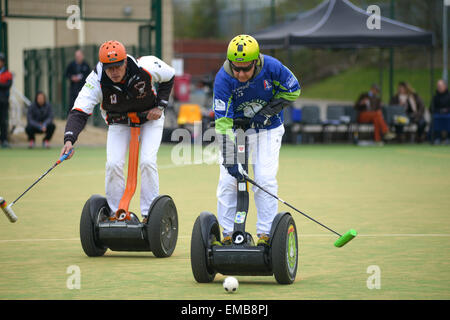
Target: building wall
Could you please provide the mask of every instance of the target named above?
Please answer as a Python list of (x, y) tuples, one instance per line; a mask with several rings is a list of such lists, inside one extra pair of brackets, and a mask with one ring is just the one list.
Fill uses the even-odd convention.
[(14, 75), (14, 86), (21, 92), (23, 92), (24, 83), (23, 79), (24, 75), (23, 54), (23, 50), (30, 48), (43, 48), (54, 47), (55, 45), (54, 21), (49, 20), (9, 19), (8, 22), (8, 68)]
[(226, 58), (226, 52), (228, 44), (227, 41), (208, 39), (179, 39), (174, 42), (174, 57), (181, 58), (184, 60), (184, 73), (191, 75), (194, 82), (205, 77), (206, 76), (214, 76), (222, 66)]
[[(23, 51), (27, 49), (49, 48), (94, 44), (98, 45), (107, 40), (116, 39), (127, 45), (139, 46), (138, 34), (139, 26), (147, 22), (125, 22), (121, 21), (113, 22), (82, 21), (82, 29), (69, 29), (66, 24), (66, 19), (71, 13), (66, 12), (68, 6), (79, 2), (71, 0), (15, 0), (8, 2), (8, 15), (57, 16), (61, 19), (38, 19), (4, 18), (8, 25), (8, 46), (9, 68), (16, 76), (15, 86), (22, 92), (24, 87)], [(87, 17), (93, 17), (123, 19), (129, 18), (149, 20), (151, 15), (151, 0), (135, 0), (131, 1), (121, 0), (82, 0), (82, 12)], [(162, 42), (163, 60), (170, 64), (173, 56), (173, 32), (172, 1), (163, 0), (162, 14), (163, 18)], [(125, 8), (132, 9), (129, 16), (124, 14)]]

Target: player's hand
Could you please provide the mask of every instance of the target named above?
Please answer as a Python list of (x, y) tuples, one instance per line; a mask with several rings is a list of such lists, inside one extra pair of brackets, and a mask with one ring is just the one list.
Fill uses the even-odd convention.
[(75, 151), (71, 142), (69, 141), (67, 141), (63, 147), (61, 151), (60, 156), (61, 157), (65, 154), (69, 153), (70, 151), (71, 149), (72, 151), (72, 152), (67, 158), (67, 160), (72, 158), (73, 154), (74, 156)]
[(162, 110), (161, 110), (158, 108), (154, 108), (150, 110), (147, 115), (147, 120), (158, 120), (162, 115)]
[(265, 115), (260, 113), (257, 113), (250, 121), (250, 126), (253, 128), (260, 128), (260, 129), (271, 124), (270, 118)]
[(241, 180), (245, 177), (241, 174), (241, 170), (243, 169), (240, 169), (238, 164), (233, 164), (235, 165), (227, 166), (226, 168), (229, 174), (235, 178), (239, 180)]

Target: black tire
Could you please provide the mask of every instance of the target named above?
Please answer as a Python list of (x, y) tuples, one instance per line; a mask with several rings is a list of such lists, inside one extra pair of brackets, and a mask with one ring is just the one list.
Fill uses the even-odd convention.
[(80, 238), (82, 247), (86, 255), (90, 257), (94, 257), (103, 256), (107, 249), (106, 247), (101, 244), (98, 238), (98, 234), (97, 223), (98, 216), (101, 210), (109, 210), (107, 202), (105, 198), (99, 195), (93, 195), (88, 199), (83, 208), (80, 221)]
[(295, 280), (298, 264), (298, 244), (297, 231), (294, 219), (287, 213), (279, 222), (273, 237), (271, 247), (271, 258), (273, 271), (276, 281), (280, 284), (292, 284)]
[(202, 283), (208, 283), (213, 281), (215, 277), (216, 272), (208, 267), (207, 248), (206, 248), (202, 238), (202, 232), (201, 228), (200, 217), (198, 217), (195, 221), (191, 237), (191, 266), (194, 277), (197, 282)]
[(149, 211), (147, 226), (147, 233), (151, 250), (156, 257), (162, 258), (171, 256), (175, 249), (178, 235), (178, 219), (176, 207), (171, 197), (167, 196), (161, 196), (156, 198), (152, 204)]

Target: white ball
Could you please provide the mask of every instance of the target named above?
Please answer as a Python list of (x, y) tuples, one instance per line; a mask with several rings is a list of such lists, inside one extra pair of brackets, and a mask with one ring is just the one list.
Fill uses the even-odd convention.
[(226, 292), (229, 293), (235, 293), (237, 290), (239, 286), (239, 283), (237, 279), (233, 277), (226, 277), (224, 281), (223, 282), (223, 286)]

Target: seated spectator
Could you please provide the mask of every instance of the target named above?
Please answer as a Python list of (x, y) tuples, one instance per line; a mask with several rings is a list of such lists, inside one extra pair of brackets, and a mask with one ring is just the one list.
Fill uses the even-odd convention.
[(358, 113), (357, 117), (358, 123), (372, 123), (374, 126), (374, 139), (378, 144), (382, 144), (382, 139), (387, 140), (391, 140), (395, 138), (395, 134), (389, 131), (389, 129), (384, 119), (381, 108), (382, 104), (380, 96), (379, 98), (380, 91), (378, 86), (374, 84), (371, 88), (369, 92), (363, 93), (360, 95), (354, 107)]
[(430, 110), (432, 114), (433, 122), (432, 130), (433, 130), (432, 134), (436, 139), (434, 144), (439, 144), (441, 141), (441, 139), (448, 142), (448, 136), (450, 129), (450, 94), (448, 90), (448, 86), (446, 82), (442, 79), (437, 82), (437, 88), (436, 93), (433, 98), (431, 102)]
[(42, 144), (43, 148), (50, 148), (50, 141), (56, 127), (53, 122), (53, 110), (50, 104), (46, 100), (46, 95), (42, 92), (38, 92), (36, 95), (35, 100), (28, 110), (27, 117), (27, 126), (25, 130), (28, 136), (29, 144), (29, 148), (33, 148), (35, 145), (35, 134), (45, 134)]
[[(393, 105), (403, 106), (408, 117), (411, 123), (415, 123), (417, 125), (417, 129), (416, 142), (423, 142), (425, 137), (424, 136), (426, 124), (424, 117), (425, 107), (423, 101), (415, 91), (408, 83), (404, 82), (400, 82), (398, 85), (397, 94), (390, 99), (390, 104)], [(398, 126), (397, 129), (398, 130), (397, 134), (403, 133), (403, 126)]]

